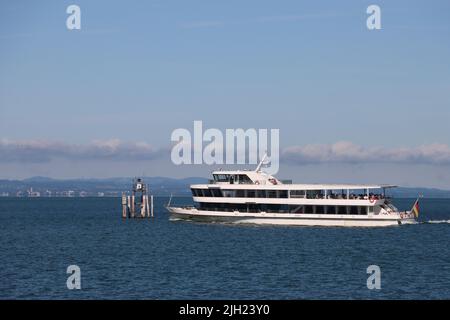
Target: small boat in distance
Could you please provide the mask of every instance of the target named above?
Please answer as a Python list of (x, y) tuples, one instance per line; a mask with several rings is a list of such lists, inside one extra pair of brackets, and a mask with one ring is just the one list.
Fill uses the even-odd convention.
[(212, 221), (238, 223), (280, 225), (313, 226), (340, 226), (367, 227), (388, 226), (415, 223), (419, 213), (418, 198), (410, 211), (399, 211), (385, 194), (386, 189), (395, 188), (394, 185), (334, 184), (294, 184), (280, 180), (262, 171), (261, 168), (266, 156), (265, 155), (254, 171), (213, 171), (213, 179), (207, 184), (196, 184), (190, 186), (196, 206), (180, 207), (167, 205), (167, 208), (173, 218), (197, 221)]

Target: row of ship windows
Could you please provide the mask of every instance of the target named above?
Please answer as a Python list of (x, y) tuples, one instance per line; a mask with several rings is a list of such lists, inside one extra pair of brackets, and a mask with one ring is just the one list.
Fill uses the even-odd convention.
[[(193, 188), (191, 190), (194, 197), (227, 197), (250, 198), (289, 198), (295, 198), (318, 199), (324, 199), (325, 197), (323, 190), (251, 190), (240, 189), (234, 190), (227, 190), (216, 188), (207, 189), (203, 189)], [(330, 193), (325, 198), (332, 199), (346, 199), (348, 195), (341, 193)], [(348, 197), (350, 199), (359, 199), (350, 194)]]
[(253, 198), (257, 197), (260, 198), (287, 198), (288, 194), (287, 190), (245, 190), (241, 189), (235, 190), (223, 190), (214, 188), (212, 189), (192, 189), (193, 196), (200, 197), (232, 197)]
[(342, 214), (361, 215), (365, 215), (369, 213), (373, 213), (373, 207), (361, 206), (326, 206), (296, 205), (268, 204), (241, 204), (219, 203), (198, 203), (198, 210), (219, 211), (225, 211), (232, 212), (234, 211), (256, 213), (262, 212), (273, 213), (292, 213), (315, 214)]

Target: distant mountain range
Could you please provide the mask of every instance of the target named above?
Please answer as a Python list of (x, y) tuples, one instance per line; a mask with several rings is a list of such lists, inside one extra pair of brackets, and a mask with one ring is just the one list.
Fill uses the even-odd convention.
[[(123, 192), (130, 191), (132, 187), (132, 182), (133, 178), (128, 177), (124, 177), (100, 179), (89, 178), (83, 179), (55, 179), (44, 177), (33, 177), (22, 180), (0, 180), (0, 196), (76, 196), (118, 196)], [(149, 185), (151, 192), (156, 195), (168, 195), (172, 194), (181, 196), (191, 195), (189, 185), (196, 183), (204, 183), (209, 180), (205, 178), (195, 177), (180, 179), (176, 179), (164, 177), (143, 177), (144, 182)]]
[[(118, 196), (123, 192), (130, 191), (132, 186), (132, 178), (128, 177), (123, 177), (100, 179), (88, 178), (84, 179), (55, 179), (44, 177), (34, 177), (22, 180), (0, 180), (0, 196), (73, 196)], [(144, 181), (148, 184), (150, 189), (153, 194), (161, 196), (168, 196), (172, 194), (176, 196), (190, 196), (189, 184), (207, 183), (208, 179), (200, 177), (191, 177), (182, 179), (178, 179), (163, 177), (143, 177)], [(406, 198), (415, 197), (420, 194), (428, 198), (450, 198), (450, 190), (445, 190), (433, 188), (408, 188), (400, 187), (389, 190), (389, 195), (399, 198)]]

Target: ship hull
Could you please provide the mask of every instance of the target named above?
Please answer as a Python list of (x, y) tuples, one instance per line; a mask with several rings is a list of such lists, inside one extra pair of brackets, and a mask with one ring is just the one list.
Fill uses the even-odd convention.
[(238, 224), (274, 225), (297, 226), (323, 226), (346, 227), (372, 227), (393, 226), (416, 223), (413, 217), (402, 217), (398, 214), (376, 216), (372, 215), (337, 215), (315, 214), (301, 214), (279, 213), (252, 213), (211, 211), (199, 210), (194, 208), (170, 207), (168, 209), (173, 220), (184, 220), (204, 222), (220, 222)]

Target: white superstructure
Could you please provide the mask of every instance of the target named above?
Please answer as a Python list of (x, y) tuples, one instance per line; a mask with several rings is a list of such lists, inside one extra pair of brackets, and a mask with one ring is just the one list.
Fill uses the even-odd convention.
[(295, 184), (281, 181), (263, 172), (260, 164), (255, 171), (213, 171), (213, 179), (207, 184), (190, 185), (196, 207), (180, 207), (168, 206), (167, 208), (174, 218), (207, 221), (222, 221), (240, 223), (286, 225), (354, 226), (386, 226), (410, 223), (415, 222), (415, 215), (410, 211), (400, 212), (385, 195), (385, 189), (396, 187), (392, 185), (332, 184)]

